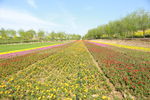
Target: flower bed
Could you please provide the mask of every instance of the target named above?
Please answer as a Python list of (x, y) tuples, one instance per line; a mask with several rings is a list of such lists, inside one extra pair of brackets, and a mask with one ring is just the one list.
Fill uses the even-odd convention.
[[(149, 87), (150, 81), (150, 75), (149, 77), (150, 71), (150, 64), (149, 60), (150, 60), (150, 54), (145, 52), (131, 50), (130, 53), (124, 53), (118, 52), (118, 48), (112, 49), (100, 46), (98, 46), (92, 43), (86, 42), (85, 43), (88, 48), (88, 49), (94, 57), (97, 62), (102, 69), (105, 74), (115, 86), (117, 90), (124, 92), (129, 92), (133, 95), (140, 99), (149, 98), (150, 92)], [(135, 56), (137, 55), (141, 57), (139, 57)], [(129, 51), (129, 50), (130, 49), (126, 50)], [(141, 52), (140, 54), (138, 53)], [(148, 55), (149, 55), (149, 56), (145, 56)]]
[[(32, 100), (30, 99), (48, 100), (46, 99), (55, 100), (62, 100), (60, 99), (67, 100), (95, 100), (93, 99), (102, 100), (110, 100), (110, 96), (112, 98), (116, 96), (111, 96), (111, 89), (107, 82), (106, 81), (103, 74), (99, 72), (99, 71), (93, 62), (86, 48), (82, 42), (77, 42), (66, 48), (60, 49), (59, 48), (59, 52), (57, 52), (46, 58), (32, 65), (31, 65), (15, 74), (0, 80), (0, 97), (5, 99), (9, 98), (10, 99), (25, 99)], [(28, 58), (31, 59), (33, 58)]]
[[(1, 55), (3, 58), (0, 59), (0, 78), (3, 77), (5, 77), (14, 73), (18, 72), (18, 71), (23, 69), (36, 62), (39, 60), (41, 60), (49, 56), (63, 48), (69, 46), (70, 44), (69, 42), (68, 44), (54, 45), (55, 46), (46, 47), (38, 49), (31, 50), (27, 51), (18, 52), (10, 54)], [(53, 49), (50, 49), (51, 48)]]

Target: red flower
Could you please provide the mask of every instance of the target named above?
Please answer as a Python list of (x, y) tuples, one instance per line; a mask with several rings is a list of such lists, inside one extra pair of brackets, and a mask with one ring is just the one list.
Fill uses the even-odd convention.
[(137, 88), (133, 85), (132, 86), (133, 88)]
[(124, 80), (127, 81), (128, 81), (128, 78), (127, 77), (123, 77)]
[(132, 69), (132, 67), (128, 67), (128, 69)]
[(133, 70), (133, 72), (138, 72), (140, 70)]

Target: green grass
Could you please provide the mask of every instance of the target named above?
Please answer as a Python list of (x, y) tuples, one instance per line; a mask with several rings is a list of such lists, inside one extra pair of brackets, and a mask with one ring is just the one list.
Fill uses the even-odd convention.
[(64, 43), (64, 41), (57, 41), (55, 42), (44, 42), (36, 43), (32, 43), (18, 44), (10, 44), (0, 45), (0, 53), (5, 52), (17, 50), (25, 49), (37, 47), (43, 46), (50, 45), (58, 43)]

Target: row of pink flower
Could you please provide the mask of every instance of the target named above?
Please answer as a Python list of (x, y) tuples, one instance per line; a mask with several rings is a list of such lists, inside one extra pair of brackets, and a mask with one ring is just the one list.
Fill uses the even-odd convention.
[(99, 43), (88, 41), (86, 42), (91, 43), (99, 46), (106, 47), (110, 45)]
[[(17, 52), (13, 53), (4, 54), (0, 55), (0, 59), (5, 58), (11, 58), (11, 57), (23, 55), (31, 53), (36, 51), (49, 49), (52, 48), (64, 45), (68, 44), (66, 43), (62, 44), (59, 44), (46, 47), (42, 47), (42, 48), (35, 49), (24, 51)], [(70, 43), (69, 41), (68, 43)]]

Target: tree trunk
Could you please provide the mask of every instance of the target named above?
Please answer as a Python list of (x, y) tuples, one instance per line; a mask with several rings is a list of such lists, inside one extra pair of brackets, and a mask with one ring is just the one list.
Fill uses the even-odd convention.
[(143, 35), (145, 39), (145, 29), (143, 29)]
[(132, 40), (133, 38), (134, 32), (132, 32)]

